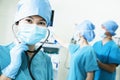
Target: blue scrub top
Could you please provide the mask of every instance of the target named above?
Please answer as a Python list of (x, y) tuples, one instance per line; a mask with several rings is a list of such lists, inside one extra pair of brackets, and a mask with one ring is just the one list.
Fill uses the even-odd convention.
[[(53, 80), (53, 72), (51, 60), (49, 56), (41, 51), (39, 51), (33, 59), (32, 62), (31, 67), (32, 73), (35, 78), (35, 80)], [(2, 74), (1, 71), (3, 69), (10, 63), (10, 56), (9, 54), (10, 50), (14, 45), (12, 42), (11, 44), (3, 46), (4, 45), (0, 46), (0, 74)], [(28, 55), (27, 57), (25, 53), (23, 56), (22, 54), (22, 64), (17, 75), (16, 74), (16, 79), (14, 80), (32, 80), (29, 74), (28, 67)]]
[(69, 73), (68, 80), (86, 80), (87, 74), (87, 72), (89, 72), (97, 70), (98, 68), (96, 57), (95, 53), (92, 47), (90, 46), (86, 46), (82, 48), (81, 49), (79, 45), (71, 44), (70, 43), (69, 50), (71, 54), (71, 61)]
[[(111, 64), (120, 64), (120, 50), (118, 46), (119, 45), (115, 45), (117, 44), (112, 40), (106, 43), (107, 44), (102, 45), (102, 41), (99, 41), (94, 44), (93, 47), (96, 53), (97, 57), (102, 63)], [(102, 69), (99, 69), (99, 70), (95, 72), (95, 80), (115, 80), (116, 71), (112, 73), (106, 71)]]

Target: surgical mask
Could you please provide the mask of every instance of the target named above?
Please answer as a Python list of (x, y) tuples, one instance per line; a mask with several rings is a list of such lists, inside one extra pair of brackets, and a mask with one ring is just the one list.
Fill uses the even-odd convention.
[(102, 39), (107, 37), (105, 33), (105, 30), (101, 30), (100, 35), (100, 36)]
[(33, 45), (40, 41), (41, 39), (45, 38), (47, 32), (47, 28), (40, 26), (39, 26), (32, 24), (26, 24), (19, 26), (19, 30), (17, 34), (17, 36), (21, 43), (22, 42), (23, 42), (29, 45)]
[(103, 39), (107, 37), (105, 33), (103, 35), (102, 33), (100, 37)]

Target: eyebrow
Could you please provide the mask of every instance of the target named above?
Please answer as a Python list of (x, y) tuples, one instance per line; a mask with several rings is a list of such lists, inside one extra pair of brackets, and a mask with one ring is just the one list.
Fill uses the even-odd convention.
[[(41, 17), (41, 20), (39, 21), (44, 21), (46, 20)], [(26, 17), (28, 18), (35, 19), (31, 16)]]
[(33, 17), (31, 16), (26, 17), (28, 18), (32, 18), (33, 20)]

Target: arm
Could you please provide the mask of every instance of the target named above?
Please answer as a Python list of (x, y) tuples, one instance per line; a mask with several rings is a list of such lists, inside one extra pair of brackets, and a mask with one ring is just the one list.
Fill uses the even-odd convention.
[[(2, 69), (2, 75), (0, 76), (0, 80), (2, 79), (2, 80), (10, 80), (9, 78), (11, 78), (11, 79), (15, 79), (15, 76), (16, 76), (18, 72), (22, 62), (22, 54), (24, 51), (28, 50), (28, 46), (24, 44), (19, 44), (13, 47), (13, 48), (10, 50), (10, 58), (11, 58), (10, 64), (3, 69)], [(8, 77), (10, 77), (8, 78)]]
[(94, 74), (94, 72), (87, 72), (87, 75), (86, 80), (93, 80)]
[(0, 78), (0, 80), (11, 80), (11, 79), (5, 76), (6, 75), (1, 75)]
[(100, 68), (105, 70), (109, 72), (114, 72), (117, 66), (116, 64), (105, 64), (101, 62), (98, 60), (98, 65)]

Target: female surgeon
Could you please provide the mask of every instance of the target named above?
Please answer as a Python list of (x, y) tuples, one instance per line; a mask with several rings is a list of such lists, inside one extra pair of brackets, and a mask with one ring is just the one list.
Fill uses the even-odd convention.
[(53, 80), (53, 76), (51, 60), (50, 57), (49, 57), (43, 52), (41, 50), (37, 52), (37, 53), (33, 59), (31, 65), (31, 71), (34, 78), (34, 79), (31, 78), (28, 68), (28, 65), (29, 61), (36, 51), (36, 47), (35, 44), (37, 43), (46, 36), (47, 32), (47, 26), (49, 25), (51, 16), (51, 7), (48, 0), (21, 0), (18, 2), (17, 9), (17, 13), (16, 13), (14, 25), (17, 29), (16, 33), (15, 34), (15, 41), (7, 45), (0, 45), (0, 80), (49, 80)]
[(93, 49), (89, 44), (89, 42), (90, 42), (94, 39), (95, 35), (94, 31), (95, 27), (89, 20), (86, 20), (84, 21), (80, 24), (77, 26), (76, 27), (77, 31), (76, 32), (76, 36), (78, 43), (79, 44), (67, 43), (66, 43), (59, 38), (54, 34), (53, 35), (54, 38), (64, 47), (68, 48), (69, 52), (71, 53), (71, 57), (70, 68), (68, 78), (67, 80), (93, 80), (94, 74), (94, 70), (95, 72), (98, 68), (97, 63), (97, 59), (95, 53)]
[(95, 73), (95, 80), (117, 80), (115, 79), (116, 75), (116, 68), (118, 65), (119, 63), (120, 65), (120, 50), (119, 48), (113, 40), (112, 37), (112, 36), (116, 35), (115, 34), (116, 29), (117, 31), (118, 25), (115, 21), (111, 20), (110, 20), (106, 22), (101, 25), (102, 28), (104, 32), (103, 33), (101, 36), (103, 39), (95, 43), (93, 46), (97, 56), (98, 60), (97, 63), (98, 61), (99, 71), (98, 69)]

